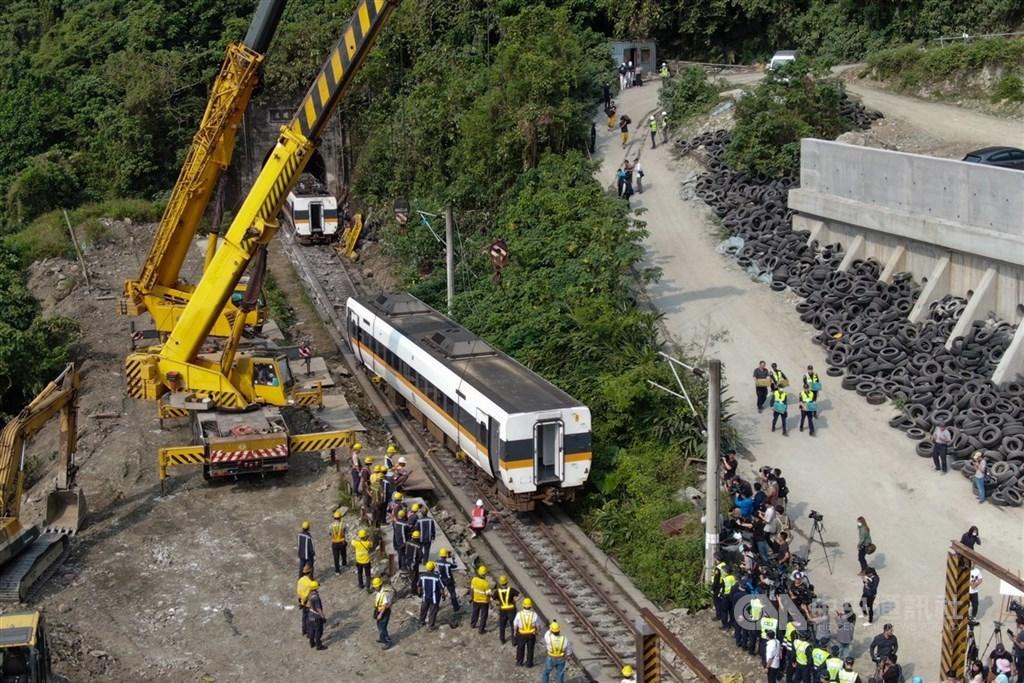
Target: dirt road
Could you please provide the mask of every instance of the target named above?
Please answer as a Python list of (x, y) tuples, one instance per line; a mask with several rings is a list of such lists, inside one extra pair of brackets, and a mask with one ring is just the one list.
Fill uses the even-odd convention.
[[(812, 508), (824, 514), (824, 539), (833, 571), (826, 566), (824, 549), (817, 543), (810, 547), (810, 575), (820, 594), (835, 606), (847, 600), (857, 605), (861, 588), (856, 557), (856, 516), (866, 515), (879, 551), (871, 560), (882, 578), (874, 626), (858, 623), (855, 653), (862, 676), (871, 672), (864, 652), (883, 621), (895, 624), (905, 674), (934, 678), (938, 668), (945, 558), (950, 539), (957, 538), (973, 523), (997, 546), (999, 560), (1019, 570), (1023, 545), (1020, 511), (977, 505), (970, 496), (968, 483), (959, 475), (935, 476), (929, 463), (914, 455), (914, 443), (885, 423), (895, 411), (891, 405), (873, 407), (826, 377), (817, 438), (798, 432), (791, 416), (791, 436), (770, 432), (771, 414), (756, 411), (751, 373), (758, 360), (776, 361), (790, 377), (799, 377), (808, 363), (824, 370), (824, 353), (810, 341), (812, 328), (800, 321), (793, 307), (796, 300), (791, 294), (775, 294), (716, 252), (717, 232), (702, 202), (684, 199), (680, 184), (696, 167), (675, 158), (666, 146), (651, 150), (648, 136), (639, 136), (623, 151), (616, 135), (602, 131), (597, 152), (603, 159), (601, 181), (613, 189), (615, 168), (622, 158), (640, 155), (646, 173), (644, 193), (632, 199), (650, 233), (647, 243), (649, 265), (661, 268), (665, 276), (648, 291), (671, 333), (682, 345), (703, 348), (723, 361), (737, 429), (749, 451), (748, 467), (770, 465), (781, 467), (789, 480), (792, 517), (800, 530), (793, 546), (800, 552), (807, 550), (810, 531), (807, 516)], [(657, 106), (657, 82), (621, 93), (618, 108), (638, 122)], [(988, 581), (982, 591), (980, 620), (987, 625), (999, 616), (998, 582)], [(978, 636), (987, 639), (990, 631), (986, 628)]]

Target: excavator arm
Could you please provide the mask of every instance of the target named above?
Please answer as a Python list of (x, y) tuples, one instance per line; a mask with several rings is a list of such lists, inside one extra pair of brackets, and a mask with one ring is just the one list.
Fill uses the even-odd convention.
[[(398, 0), (359, 0), (353, 15), (289, 124), (282, 128), (275, 146), (165, 343), (128, 356), (125, 368), (129, 394), (137, 398), (155, 400), (168, 390), (184, 392), (215, 407), (242, 409), (259, 401), (281, 406), (289, 402), (283, 392), (269, 392), (258, 386), (253, 359), (239, 358), (229, 367), (198, 356), (201, 346), (213, 328), (247, 266), (260, 247), (269, 243), (278, 230), (278, 217), (290, 189), (294, 186), (319, 142), (319, 136), (340, 100), (351, 85), (380, 30), (398, 4)], [(237, 324), (231, 341), (235, 343), (238, 333)]]
[[(76, 367), (69, 363), (61, 374), (51, 382), (15, 417), (8, 422), (0, 433), (0, 544), (7, 542), (15, 537), (21, 529), (20, 510), (24, 486), (25, 450), (27, 442), (54, 417), (60, 413), (60, 422), (64, 481), (58, 486), (67, 491), (75, 488), (75, 475), (77, 471), (75, 456), (77, 429), (77, 404), (80, 380)], [(48, 500), (47, 524), (51, 515), (62, 514), (54, 509), (59, 507)]]
[[(244, 41), (229, 45), (225, 58), (211, 91), (207, 106), (159, 225), (149, 253), (137, 278), (125, 282), (120, 309), (123, 314), (137, 315), (148, 311), (160, 333), (172, 331), (195, 288), (179, 280), (179, 275), (213, 191), (232, 158), (238, 129), (255, 88), (260, 79), (264, 58), (288, 0), (261, 0)], [(239, 311), (229, 297), (211, 327), (211, 336), (228, 337)], [(258, 325), (264, 322), (265, 312), (255, 308), (244, 317), (247, 324)]]

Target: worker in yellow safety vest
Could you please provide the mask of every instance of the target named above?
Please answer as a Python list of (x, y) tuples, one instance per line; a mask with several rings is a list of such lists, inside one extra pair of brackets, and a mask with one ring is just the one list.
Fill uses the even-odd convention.
[(296, 589), (298, 601), (298, 605), (300, 609), (301, 627), (302, 636), (307, 636), (307, 628), (308, 598), (313, 581), (312, 576), (313, 567), (307, 564), (303, 569), (303, 573), (297, 582)]
[(342, 514), (340, 510), (336, 510), (333, 514), (333, 521), (329, 526), (329, 531), (331, 539), (331, 545), (335, 571), (336, 574), (340, 574), (342, 565), (347, 567), (347, 553), (346, 530), (345, 525), (342, 519)]
[(533, 609), (533, 601), (527, 597), (522, 600), (522, 608), (515, 617), (513, 623), (516, 639), (516, 666), (525, 666), (529, 668), (533, 666), (537, 624), (537, 616)]
[(772, 394), (772, 401), (773, 415), (771, 431), (774, 432), (776, 428), (777, 422), (781, 419), (783, 436), (788, 436), (787, 422), (788, 416), (788, 395), (785, 389), (781, 388), (776, 388)]
[(504, 575), (499, 577), (498, 586), (494, 593), (494, 599), (498, 603), (499, 615), (499, 640), (503, 645), (506, 641), (506, 627), (509, 631), (509, 637), (513, 637), (512, 626), (516, 612), (516, 601), (519, 594), (518, 590), (510, 586), (508, 577)]
[(811, 655), (812, 680), (819, 681), (826, 675), (826, 670), (825, 665), (829, 655), (828, 651), (821, 647), (816, 645), (812, 648)]
[(764, 607), (764, 603), (756, 593), (751, 599), (748, 606), (748, 610), (749, 618), (747, 619), (749, 628), (745, 629), (743, 633), (744, 642), (742, 646), (752, 654), (757, 652), (759, 639), (758, 634), (754, 629), (759, 626), (763, 615)]
[(471, 618), (471, 628), (477, 628), (482, 635), (485, 631), (492, 591), (492, 583), (486, 578), (488, 571), (486, 566), (480, 565), (477, 569), (477, 574), (470, 583), (470, 592), (472, 605)]
[(860, 678), (856, 671), (853, 670), (854, 663), (854, 659), (848, 656), (845, 660), (843, 669), (839, 673), (838, 680), (842, 683), (860, 683)]
[(802, 632), (797, 635), (793, 642), (794, 654), (794, 680), (798, 683), (805, 683), (811, 680), (810, 673), (811, 669), (809, 661), (809, 652), (811, 648), (811, 643), (809, 639), (809, 634)]
[(378, 641), (384, 645), (383, 650), (387, 650), (392, 646), (392, 642), (388, 632), (388, 626), (391, 613), (392, 599), (390, 590), (384, 586), (381, 577), (373, 577), (371, 586), (376, 592), (373, 599), (374, 603), (374, 616), (378, 631)]
[(840, 649), (838, 645), (831, 646), (831, 656), (826, 660), (825, 665), (827, 676), (827, 680), (831, 683), (837, 683), (839, 680), (839, 674), (843, 667), (843, 659), (839, 657)]
[(720, 609), (720, 617), (723, 628), (728, 628), (733, 625), (733, 617), (731, 607), (731, 595), (737, 582), (736, 577), (726, 568), (721, 578), (722, 585), (721, 590), (722, 605)]
[(366, 529), (359, 529), (357, 533), (357, 539), (351, 543), (354, 552), (357, 575), (358, 586), (360, 590), (365, 589), (371, 591), (371, 554), (374, 547), (374, 542), (370, 539)]
[(550, 673), (554, 672), (556, 683), (564, 683), (564, 677), (566, 657), (572, 655), (572, 649), (567, 637), (561, 634), (560, 626), (557, 621), (552, 621), (544, 638), (547, 654), (547, 658), (541, 679), (541, 683), (550, 683)]

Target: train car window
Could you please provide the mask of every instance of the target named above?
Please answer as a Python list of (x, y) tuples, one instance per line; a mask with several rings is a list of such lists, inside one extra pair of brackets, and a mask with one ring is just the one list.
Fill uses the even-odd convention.
[(478, 423), (478, 440), (480, 444), (485, 446), (488, 442), (488, 428), (486, 423)]

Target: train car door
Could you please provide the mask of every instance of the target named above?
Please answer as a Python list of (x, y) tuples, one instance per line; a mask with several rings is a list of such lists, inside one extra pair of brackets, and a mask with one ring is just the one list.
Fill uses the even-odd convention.
[(492, 477), (500, 480), (499, 457), (498, 423), (484, 412), (476, 410), (477, 429), (476, 440), (486, 450)]
[(564, 426), (562, 420), (548, 420), (535, 423), (534, 428), (535, 476), (536, 483), (540, 484), (555, 481), (561, 481), (564, 477)]

